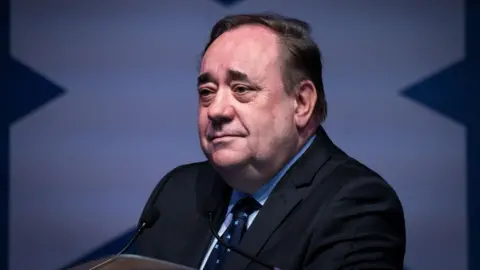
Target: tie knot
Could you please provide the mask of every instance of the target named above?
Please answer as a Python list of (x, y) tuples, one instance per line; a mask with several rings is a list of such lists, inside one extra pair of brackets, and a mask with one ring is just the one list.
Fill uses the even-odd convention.
[(260, 203), (259, 203), (252, 197), (248, 196), (238, 201), (232, 210), (232, 214), (236, 217), (241, 217), (242, 215), (247, 216), (260, 209), (261, 207)]

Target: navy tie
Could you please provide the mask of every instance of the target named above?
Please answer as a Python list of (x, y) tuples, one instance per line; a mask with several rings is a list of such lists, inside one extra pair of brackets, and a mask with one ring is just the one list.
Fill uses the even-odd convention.
[[(221, 239), (228, 244), (234, 246), (238, 246), (247, 228), (248, 217), (254, 212), (260, 209), (261, 205), (252, 197), (247, 197), (240, 200), (233, 208), (231, 212), (232, 214), (232, 220), (230, 224), (223, 234)], [(217, 242), (212, 251), (205, 265), (204, 270), (217, 270), (222, 269), (221, 267), (226, 255), (230, 252), (230, 249), (226, 249), (224, 246)]]

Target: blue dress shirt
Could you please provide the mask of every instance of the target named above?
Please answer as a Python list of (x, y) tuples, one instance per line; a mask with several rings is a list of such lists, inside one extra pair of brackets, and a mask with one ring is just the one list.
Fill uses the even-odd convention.
[[(296, 155), (275, 175), (273, 179), (268, 182), (263, 186), (255, 193), (251, 196), (255, 199), (263, 206), (267, 199), (270, 194), (279, 181), (285, 174), (288, 170), (303, 154), (308, 148), (311, 144), (315, 138), (314, 134)], [(227, 228), (231, 222), (232, 216), (230, 212), (234, 205), (241, 199), (247, 195), (241, 192), (233, 191), (229, 205), (226, 217), (218, 233), (221, 236)], [(200, 270), (204, 270), (203, 269), (208, 258), (213, 248), (216, 245), (217, 241), (213, 236), (213, 240), (206, 253), (200, 268)], [(251, 213), (248, 219), (247, 228), (251, 225), (258, 213), (258, 211)]]

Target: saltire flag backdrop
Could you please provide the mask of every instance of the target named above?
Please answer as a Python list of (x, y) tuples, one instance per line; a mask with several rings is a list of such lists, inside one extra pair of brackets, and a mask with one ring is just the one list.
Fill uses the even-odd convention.
[(365, 1), (269, 0), (218, 1), (208, 0), (106, 0), (102, 1), (10, 0), (9, 115), (10, 134), (9, 165), (10, 181), (5, 183), (8, 202), (0, 206), (8, 225), (0, 233), (8, 239), (8, 252), (0, 254), (0, 268), (14, 270), (37, 269), (41, 270), (62, 269), (76, 263), (119, 251), (130, 236), (148, 195), (161, 177), (175, 166), (204, 159), (199, 147), (196, 130), (196, 98), (195, 81), (200, 53), (208, 38), (210, 27), (222, 16), (234, 13), (271, 11), (308, 21), (323, 54), (325, 88), (330, 111), (325, 127), (334, 141), (347, 152), (382, 174), (397, 191), (405, 208), (408, 237), (406, 263), (407, 269), (462, 270), (480, 269), (479, 246), (480, 239), (479, 192), (479, 141), (478, 70), (480, 42), (478, 24), (480, 16), (477, 1), (439, 0)]

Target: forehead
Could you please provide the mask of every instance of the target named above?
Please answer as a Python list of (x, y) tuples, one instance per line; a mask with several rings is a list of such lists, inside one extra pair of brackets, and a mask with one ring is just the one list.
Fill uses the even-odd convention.
[(265, 27), (256, 25), (245, 25), (229, 31), (223, 34), (212, 43), (206, 52), (202, 60), (200, 68), (200, 72), (219, 73), (229, 70), (238, 70), (247, 74), (258, 74), (267, 70), (278, 67), (279, 44), (277, 36), (273, 31)]

